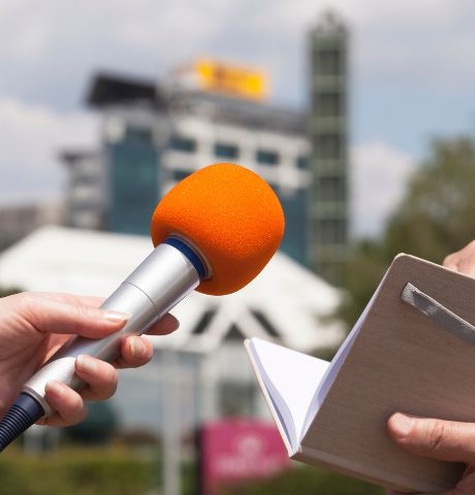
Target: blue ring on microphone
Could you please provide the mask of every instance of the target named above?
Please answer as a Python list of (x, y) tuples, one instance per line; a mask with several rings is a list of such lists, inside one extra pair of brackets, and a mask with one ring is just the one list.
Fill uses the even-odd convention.
[(187, 243), (176, 237), (169, 237), (165, 239), (164, 243), (169, 245), (177, 249), (191, 262), (198, 274), (200, 281), (204, 279), (206, 275), (206, 268), (204, 264), (199, 255), (196, 254), (193, 250)]

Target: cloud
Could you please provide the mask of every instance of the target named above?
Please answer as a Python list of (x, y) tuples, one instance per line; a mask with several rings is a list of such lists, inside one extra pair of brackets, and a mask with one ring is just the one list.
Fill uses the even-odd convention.
[(34, 202), (39, 199), (53, 198), (57, 199), (63, 196), (63, 182), (65, 174), (59, 160), (59, 153), (66, 148), (88, 149), (98, 141), (99, 136), (97, 118), (84, 112), (63, 114), (42, 106), (28, 105), (18, 101), (4, 98), (0, 100), (0, 203)]
[[(3, 69), (0, 78), (0, 90), (11, 96), (69, 109), (81, 105), (87, 81), (94, 69), (106, 68), (153, 77), (167, 73), (175, 65), (201, 54), (210, 54), (259, 65), (271, 74), (275, 97), (283, 102), (304, 103), (306, 96), (306, 33), (327, 5), (318, 6), (313, 0), (263, 0), (259, 2), (248, 0), (180, 0), (157, 2), (153, 0), (84, 0), (80, 2), (48, 0), (33, 4), (28, 0), (2, 0), (0, 8), (0, 28), (2, 35), (0, 54)], [(355, 4), (354, 0), (333, 0), (328, 6), (340, 13), (351, 29), (354, 72), (357, 78), (385, 81), (394, 84), (418, 83), (433, 88), (449, 86), (471, 88), (475, 81), (475, 65), (466, 63), (466, 55), (475, 49), (475, 32), (472, 28), (475, 6), (469, 2), (449, 2), (445, 0), (393, 1), (362, 0)]]
[(411, 157), (397, 150), (382, 142), (372, 142), (352, 149), (351, 158), (352, 167), (351, 176), (351, 189), (352, 193), (351, 204), (352, 216), (351, 220), (353, 234), (357, 237), (371, 237), (379, 234), (384, 226), (384, 223), (400, 202), (404, 194), (408, 179), (416, 167), (415, 160)]
[(475, 4), (468, 2), (448, 2), (444, 0), (392, 1), (366, 0), (356, 3), (351, 0), (332, 0), (332, 6), (345, 17), (351, 28), (353, 65), (357, 76), (366, 80), (381, 81), (395, 85), (421, 85), (433, 89), (460, 88), (465, 89), (473, 87), (475, 80), (475, 66), (466, 63), (466, 53), (474, 49), (475, 41), (475, 32), (473, 28), (473, 20), (475, 16)]

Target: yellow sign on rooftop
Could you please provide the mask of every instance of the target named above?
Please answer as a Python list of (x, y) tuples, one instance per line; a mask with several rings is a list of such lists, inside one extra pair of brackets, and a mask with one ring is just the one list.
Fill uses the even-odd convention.
[(206, 91), (214, 92), (226, 95), (261, 101), (266, 98), (268, 91), (268, 85), (266, 75), (261, 71), (240, 66), (203, 58), (198, 60), (194, 65), (200, 88)]

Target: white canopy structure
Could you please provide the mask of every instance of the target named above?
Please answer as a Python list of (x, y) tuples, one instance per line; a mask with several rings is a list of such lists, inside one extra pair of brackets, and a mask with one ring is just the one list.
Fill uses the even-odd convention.
[[(220, 297), (203, 295), (195, 292), (173, 310), (181, 323), (180, 330), (173, 335), (153, 339), (157, 347), (165, 346), (193, 352), (211, 352), (219, 345), (233, 325), (237, 326), (244, 337), (257, 336), (276, 339), (291, 347), (305, 351), (335, 345), (342, 337), (342, 326), (331, 317), (342, 298), (341, 292), (283, 254), (277, 253), (259, 276), (245, 288), (233, 294)], [(0, 255), (0, 288), (16, 287), (22, 290), (65, 292), (108, 296), (149, 253), (153, 248), (151, 241), (145, 237), (72, 229), (55, 226), (47, 226), (36, 231)]]

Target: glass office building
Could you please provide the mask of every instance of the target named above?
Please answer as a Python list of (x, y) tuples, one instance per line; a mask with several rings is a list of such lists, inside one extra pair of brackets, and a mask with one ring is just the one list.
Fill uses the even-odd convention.
[(143, 234), (148, 232), (150, 225), (150, 218), (143, 212), (152, 212), (155, 206), (158, 196), (158, 153), (151, 139), (152, 133), (148, 130), (135, 129), (129, 126), (121, 140), (115, 143), (108, 143), (105, 148), (109, 169), (109, 196), (107, 214), (107, 229), (118, 233)]

